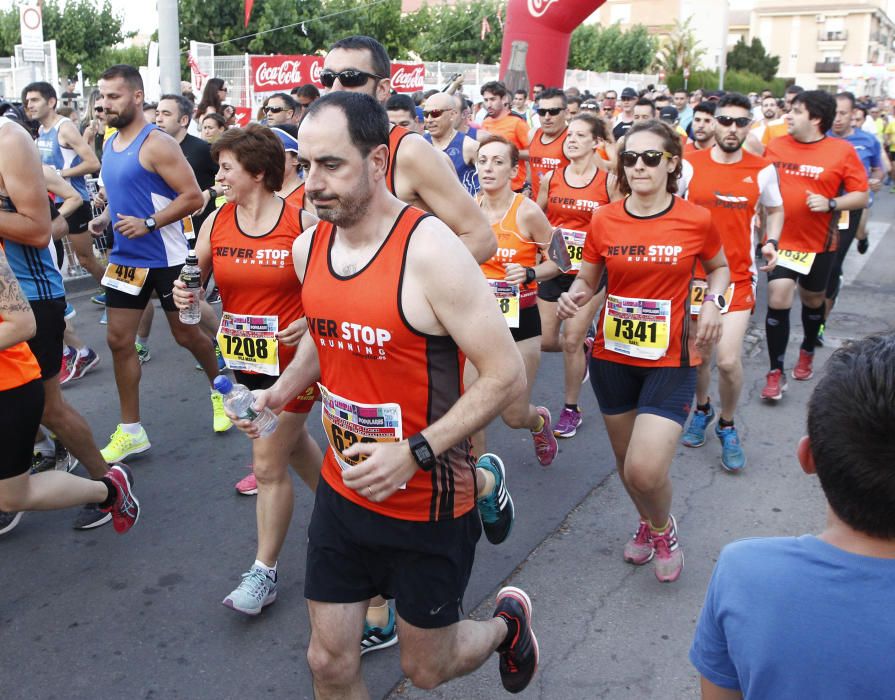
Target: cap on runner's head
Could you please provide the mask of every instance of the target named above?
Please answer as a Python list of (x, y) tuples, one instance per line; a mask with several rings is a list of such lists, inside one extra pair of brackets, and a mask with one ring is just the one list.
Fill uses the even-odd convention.
[(621, 99), (637, 99), (638, 95), (637, 91), (631, 87), (625, 87), (622, 91), (620, 95)]
[(285, 130), (279, 127), (275, 127), (270, 130), (279, 138), (283, 145), (286, 152), (293, 152), (298, 153), (298, 143), (296, 138)]
[(660, 109), (659, 116), (660, 120), (672, 123), (676, 122), (679, 116), (678, 110), (672, 106), (667, 106)]

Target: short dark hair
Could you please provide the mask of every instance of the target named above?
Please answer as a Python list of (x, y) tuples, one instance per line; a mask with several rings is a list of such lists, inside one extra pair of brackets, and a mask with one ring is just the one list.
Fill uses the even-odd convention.
[(857, 105), (857, 101), (855, 96), (852, 92), (848, 91), (844, 91), (836, 94), (835, 97), (837, 99), (847, 99), (850, 103), (853, 109)]
[(586, 123), (590, 129), (592, 135), (594, 139), (601, 139), (605, 141), (609, 141), (608, 129), (604, 120), (588, 112), (580, 112), (569, 119), (569, 124), (576, 121), (580, 121)]
[(787, 87), (784, 92), (784, 96), (785, 95), (793, 94), (791, 95), (797, 95), (805, 91), (805, 89), (798, 85), (794, 84)]
[(106, 69), (99, 77), (100, 80), (109, 80), (117, 78), (124, 79), (133, 92), (140, 91), (144, 91), (143, 81), (138, 69), (132, 65), (124, 64), (116, 64)]
[(481, 86), (480, 93), (483, 97), (487, 91), (494, 95), (500, 97), (505, 97), (508, 93), (506, 86), (502, 81), (489, 81)]
[(528, 93), (526, 90), (522, 89), (518, 89), (513, 92), (514, 97), (518, 95), (521, 95), (527, 99), (528, 97)]
[(713, 102), (705, 100), (698, 103), (694, 109), (694, 113), (702, 112), (714, 116), (716, 110), (717, 104)]
[(178, 115), (178, 120), (185, 116), (192, 117), (194, 106), (191, 100), (181, 94), (166, 94), (161, 96), (159, 102), (163, 100), (173, 100), (177, 105), (179, 114)]
[[(647, 132), (660, 136), (663, 140), (663, 149), (679, 159), (677, 167), (668, 176), (666, 184), (666, 192), (673, 194), (677, 193), (679, 179), (682, 171), (682, 145), (680, 136), (671, 125), (665, 122), (654, 120), (648, 120), (636, 124), (625, 133), (625, 145), (629, 142), (631, 136), (641, 132)], [(631, 194), (631, 187), (627, 180), (624, 166), (621, 158), (619, 156), (616, 173), (620, 191), (625, 195)]]
[(336, 108), (343, 113), (348, 124), (348, 132), (352, 145), (359, 150), (365, 159), (373, 149), (381, 145), (388, 145), (390, 126), (385, 108), (371, 96), (354, 92), (338, 91), (329, 93), (314, 101), (311, 105), (305, 119), (313, 118), (317, 113), (329, 107)]
[(391, 73), (391, 63), (387, 52), (381, 43), (371, 37), (363, 35), (353, 35), (339, 40), (330, 46), (330, 51), (338, 49), (366, 51), (370, 53), (372, 66), (376, 74), (382, 79), (390, 79)]
[(320, 93), (317, 87), (311, 83), (307, 83), (293, 89), (290, 93), (295, 97), (305, 97), (314, 100), (318, 99), (320, 97)]
[(258, 124), (250, 124), (243, 129), (228, 129), (211, 146), (211, 155), (216, 163), (223, 151), (232, 153), (241, 166), (253, 176), (262, 174), (264, 187), (272, 193), (282, 188), (285, 168), (285, 152), (281, 141), (269, 128)]
[(745, 109), (751, 113), (752, 107), (751, 100), (746, 96), (737, 92), (726, 92), (715, 104), (716, 110), (725, 107), (730, 106), (739, 107)]
[(27, 93), (32, 92), (38, 92), (44, 99), (48, 101), (51, 99), (58, 100), (56, 91), (50, 83), (42, 81), (37, 81), (26, 85), (21, 94), (22, 101), (24, 104)]
[[(227, 124), (226, 120), (221, 114), (217, 113), (209, 113), (201, 117), (200, 121), (200, 125), (206, 120), (210, 119), (214, 121), (220, 128), (225, 128)], [(281, 125), (280, 128), (281, 128), (287, 125)]]
[(803, 105), (808, 113), (810, 119), (820, 119), (819, 127), (822, 134), (829, 131), (835, 118), (836, 106), (835, 98), (828, 92), (821, 90), (806, 90), (796, 94), (792, 101), (792, 105), (798, 103)]
[(567, 95), (566, 106), (569, 104), (576, 104), (580, 106), (583, 102), (582, 98), (577, 95)]
[(818, 477), (831, 509), (849, 527), (873, 537), (895, 539), (895, 450), (892, 438), (895, 419), (895, 335), (891, 333), (848, 342), (833, 354), (808, 403), (808, 433)]
[(674, 90), (673, 94), (675, 95), (681, 93), (685, 94), (689, 97), (690, 93), (686, 90), (682, 88)]
[(660, 94), (655, 97), (654, 104), (657, 108), (659, 102), (670, 103), (671, 99), (671, 96), (666, 94)]
[(499, 143), (504, 145), (507, 147), (510, 157), (511, 166), (518, 166), (520, 156), (518, 147), (504, 137), (499, 135), (488, 132), (486, 132), (482, 137), (479, 143), (479, 148), (492, 143)]
[(551, 87), (552, 88), (547, 88), (541, 91), (538, 96), (538, 102), (551, 99), (561, 98), (564, 108), (568, 105), (568, 98), (564, 91), (560, 89)]
[(642, 106), (646, 106), (650, 107), (652, 115), (655, 115), (656, 107), (654, 102), (648, 98), (644, 97), (639, 97), (633, 107)]
[(396, 94), (389, 97), (385, 105), (386, 111), (407, 111), (415, 122), (417, 119), (416, 105), (412, 98), (405, 94)]
[(297, 111), (299, 105), (292, 96), (286, 93), (282, 92), (278, 92), (269, 96), (267, 102), (274, 98), (277, 98), (281, 100), (285, 103), (287, 109), (293, 110), (293, 112)]

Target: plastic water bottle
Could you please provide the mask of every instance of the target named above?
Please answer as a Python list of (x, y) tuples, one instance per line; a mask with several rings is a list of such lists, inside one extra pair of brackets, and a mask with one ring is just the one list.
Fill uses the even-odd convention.
[(198, 264), (198, 260), (193, 250), (190, 250), (180, 273), (180, 280), (185, 284), (188, 291), (192, 292), (195, 298), (188, 307), (179, 310), (179, 318), (182, 323), (190, 325), (194, 325), (199, 323), (201, 318), (201, 310), (199, 304), (199, 299), (201, 284), (201, 272)]
[(232, 383), (230, 379), (223, 375), (219, 375), (213, 382), (214, 388), (222, 394), (224, 403), (227, 409), (241, 419), (249, 420), (259, 429), (261, 437), (267, 437), (277, 428), (278, 418), (268, 407), (258, 412), (252, 409), (255, 398), (251, 391), (243, 385)]

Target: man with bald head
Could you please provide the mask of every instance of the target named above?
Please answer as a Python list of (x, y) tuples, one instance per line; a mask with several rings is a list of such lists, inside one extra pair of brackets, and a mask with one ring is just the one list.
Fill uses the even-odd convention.
[(476, 171), (475, 162), (478, 150), (478, 142), (455, 129), (453, 125), (457, 114), (455, 97), (443, 92), (439, 92), (430, 96), (426, 101), (423, 111), (425, 132), (424, 137), (451, 160), (461, 183), (472, 196), (479, 191), (479, 183)]

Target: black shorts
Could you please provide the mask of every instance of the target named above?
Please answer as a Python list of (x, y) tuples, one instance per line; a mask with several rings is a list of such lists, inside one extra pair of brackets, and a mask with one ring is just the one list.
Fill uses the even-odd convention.
[(0, 422), (0, 442), (4, 447), (4, 454), (0, 464), (0, 480), (16, 477), (29, 471), (34, 450), (34, 440), (42, 418), (44, 403), (44, 388), (41, 380), (34, 380), (24, 385), (0, 392), (0, 414), (3, 418)]
[(456, 519), (430, 522), (405, 521), (383, 516), (345, 499), (321, 478), (317, 488), (314, 508), (308, 529), (308, 545), (304, 594), (308, 600), (330, 603), (359, 603), (378, 595), (395, 600), (396, 611), (404, 620), (417, 627), (431, 629), (447, 627), (461, 620), (463, 598), (473, 565), (476, 544), (481, 534), (481, 520), (476, 508)]
[(619, 415), (636, 409), (638, 413), (654, 414), (674, 421), (683, 426), (689, 416), (696, 385), (696, 367), (652, 367), (634, 366), (591, 357), (590, 378), (602, 414)]
[(36, 335), (28, 341), (29, 347), (37, 360), (41, 370), (42, 379), (47, 380), (57, 376), (60, 371), (63, 354), (64, 334), (66, 326), (65, 317), (66, 301), (64, 297), (48, 300), (29, 301), (36, 320)]
[(171, 267), (150, 269), (144, 284), (139, 294), (133, 295), (117, 290), (105, 287), (106, 295), (106, 306), (110, 308), (118, 308), (143, 310), (148, 304), (153, 291), (156, 292), (164, 312), (176, 312), (177, 308), (173, 299), (173, 283), (179, 276), (183, 265), (177, 265)]
[(797, 272), (778, 264), (768, 275), (769, 282), (779, 279), (795, 279), (801, 288), (809, 292), (820, 292), (825, 291), (836, 262), (837, 251), (831, 251), (817, 254), (808, 275), (802, 275)]
[(88, 225), (92, 217), (92, 209), (89, 202), (84, 201), (80, 207), (72, 214), (66, 218), (68, 225), (70, 234), (80, 234), (88, 232)]
[(519, 327), (510, 329), (512, 335), (515, 342), (519, 342), (540, 336), (542, 332), (540, 314), (537, 305), (520, 309)]

